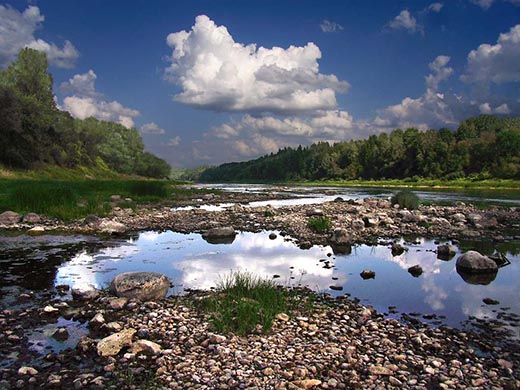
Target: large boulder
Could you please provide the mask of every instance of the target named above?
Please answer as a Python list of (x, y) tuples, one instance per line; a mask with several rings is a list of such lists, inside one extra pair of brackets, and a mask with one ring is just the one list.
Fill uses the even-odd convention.
[(236, 232), (233, 227), (217, 227), (209, 230), (202, 234), (202, 238), (209, 243), (214, 244), (231, 244), (234, 240), (237, 233)]
[(457, 270), (461, 271), (465, 273), (472, 273), (476, 274), (483, 273), (497, 273), (498, 267), (496, 263), (488, 257), (483, 255), (476, 251), (468, 251), (457, 258), (456, 266)]
[(32, 224), (39, 223), (41, 222), (41, 218), (38, 214), (34, 213), (28, 213), (23, 217), (22, 222)]
[(152, 301), (161, 299), (165, 297), (170, 286), (170, 281), (168, 277), (160, 273), (154, 272), (128, 272), (117, 275), (112, 282), (110, 288), (118, 297), (126, 297), (130, 299), (135, 298), (144, 301)]
[(125, 225), (119, 222), (110, 220), (104, 220), (99, 224), (99, 228), (101, 232), (111, 234), (118, 234), (123, 233), (127, 230)]
[(136, 330), (131, 328), (111, 335), (100, 340), (97, 345), (97, 349), (98, 355), (103, 356), (113, 356), (118, 354), (123, 347), (127, 347), (132, 345), (132, 338), (136, 332)]
[(17, 213), (12, 211), (6, 211), (0, 214), (0, 225), (12, 225), (16, 224), (20, 222), (21, 218), (20, 214)]

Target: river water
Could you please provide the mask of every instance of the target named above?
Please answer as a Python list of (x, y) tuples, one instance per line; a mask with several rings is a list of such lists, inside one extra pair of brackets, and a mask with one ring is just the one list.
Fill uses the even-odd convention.
[[(107, 287), (116, 274), (127, 271), (157, 271), (169, 276), (173, 284), (169, 294), (182, 294), (185, 289), (208, 289), (214, 287), (220, 278), (233, 271), (246, 271), (268, 278), (274, 278), (284, 286), (304, 285), (316, 291), (334, 295), (349, 294), (390, 317), (399, 318), (404, 313), (435, 325), (445, 324), (460, 328), (468, 326), (468, 320), (499, 319), (502, 327), (510, 330), (515, 337), (520, 337), (520, 287), (520, 241), (511, 237), (504, 244), (485, 240), (463, 241), (456, 245), (458, 254), (450, 260), (439, 260), (434, 251), (439, 243), (417, 237), (400, 240), (408, 250), (400, 256), (393, 256), (387, 244), (354, 246), (349, 254), (334, 254), (329, 246), (315, 246), (308, 250), (299, 249), (290, 237), (269, 238), (270, 232), (254, 233), (240, 232), (232, 244), (210, 244), (198, 234), (184, 234), (168, 231), (145, 231), (131, 237), (115, 239), (103, 239), (79, 235), (69, 236), (53, 236), (0, 235), (0, 309), (26, 305), (27, 301), (18, 299), (22, 293), (45, 291), (58, 284), (68, 284), (74, 287), (91, 284), (97, 287)], [(284, 203), (268, 202), (273, 205), (294, 204), (321, 202), (341, 196), (345, 199), (372, 196), (391, 197), (391, 190), (338, 189), (254, 187), (233, 186), (232, 190), (282, 192), (293, 192), (295, 196)], [(490, 255), (497, 251), (507, 256), (511, 264), (499, 270), (495, 278), (476, 280), (457, 274), (454, 261), (460, 253), (471, 249)], [(470, 202), (473, 195), (465, 193), (443, 193), (429, 196), (437, 200)], [(413, 265), (420, 265), (424, 272), (418, 277), (413, 277), (406, 270)], [(495, 194), (491, 202), (517, 204), (519, 199), (507, 199)], [(375, 270), (376, 278), (365, 280), (359, 275), (363, 269)], [(495, 305), (485, 305), (483, 298), (492, 298), (500, 303)], [(201, 204), (201, 207), (217, 210), (230, 205), (213, 206)], [(225, 186), (218, 186), (222, 190), (231, 190)]]

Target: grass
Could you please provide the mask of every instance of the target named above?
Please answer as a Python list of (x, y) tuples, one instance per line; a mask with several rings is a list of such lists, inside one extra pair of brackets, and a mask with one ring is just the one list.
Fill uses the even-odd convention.
[(308, 220), (307, 227), (315, 232), (320, 233), (328, 231), (331, 228), (332, 224), (330, 220), (326, 217), (324, 216), (323, 216), (315, 218), (311, 218)]
[(273, 280), (263, 279), (247, 272), (234, 272), (221, 279), (217, 285), (216, 292), (204, 301), (204, 309), (210, 315), (212, 324), (216, 331), (223, 333), (231, 332), (240, 335), (245, 335), (254, 331), (260, 324), (264, 332), (268, 332), (271, 328), (276, 314), (289, 311), (290, 297), (288, 290), (281, 287)]
[[(180, 187), (178, 182), (162, 180), (113, 179), (99, 180), (45, 180), (10, 178), (0, 178), (0, 212), (11, 210), (23, 214), (31, 212), (68, 221), (84, 217), (89, 214), (95, 214), (99, 216), (106, 216), (111, 211), (110, 195), (120, 195), (123, 200), (117, 206), (135, 208), (136, 204), (169, 201), (171, 205), (180, 200), (188, 199), (199, 193), (204, 193), (208, 191)], [(133, 201), (125, 201), (129, 197)]]
[(392, 195), (391, 201), (392, 205), (398, 204), (400, 208), (405, 208), (409, 210), (414, 210), (418, 208), (420, 203), (419, 197), (409, 189), (405, 189), (400, 191), (393, 196)]

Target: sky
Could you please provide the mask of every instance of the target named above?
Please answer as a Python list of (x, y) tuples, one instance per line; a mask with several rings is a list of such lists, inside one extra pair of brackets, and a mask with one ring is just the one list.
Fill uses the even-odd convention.
[(288, 146), (308, 145), (321, 141), (334, 142), (361, 139), (397, 128), (416, 127), (422, 129), (457, 128), (460, 121), (479, 114), (520, 116), (520, 0), (367, 0), (319, 1), (315, 0), (181, 1), (102, 0), (0, 1), (0, 68), (5, 69), (23, 47), (30, 47), (46, 52), (54, 82), (54, 91), (59, 108), (80, 119), (90, 117), (117, 122), (138, 129), (147, 149), (175, 167), (190, 167), (248, 160)]

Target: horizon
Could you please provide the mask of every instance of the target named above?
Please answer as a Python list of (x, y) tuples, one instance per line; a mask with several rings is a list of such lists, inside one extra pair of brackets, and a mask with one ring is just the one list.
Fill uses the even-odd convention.
[(77, 118), (95, 117), (138, 129), (148, 151), (164, 159), (173, 167), (191, 167), (249, 160), (289, 147), (306, 146), (319, 141), (334, 142), (362, 139), (398, 128), (455, 129), (462, 120), (482, 114), (520, 116), (520, 0), (405, 1), (391, 2), (374, 1), (325, 2), (257, 1), (244, 3), (200, 1), (192, 4), (144, 3), (58, 1), (50, 3), (15, 1), (0, 3), (1, 34), (0, 65), (4, 70), (24, 46), (46, 51), (58, 106)]

